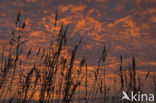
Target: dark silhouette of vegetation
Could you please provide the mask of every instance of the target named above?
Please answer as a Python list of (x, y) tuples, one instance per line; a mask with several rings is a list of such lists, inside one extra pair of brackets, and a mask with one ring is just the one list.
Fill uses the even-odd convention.
[[(107, 53), (105, 45), (104, 46), (102, 53), (98, 61), (97, 66), (93, 72), (89, 71), (86, 58), (84, 57), (80, 60), (78, 67), (75, 63), (77, 51), (79, 47), (83, 41), (83, 37), (81, 37), (79, 41), (75, 45), (68, 57), (62, 53), (66, 48), (66, 43), (68, 39), (67, 37), (68, 31), (69, 26), (65, 26), (62, 24), (56, 38), (51, 40), (49, 50), (43, 47), (38, 49), (37, 53), (34, 55), (37, 57), (32, 59), (37, 60), (36, 58), (40, 58), (42, 64), (32, 64), (28, 67), (22, 62), (27, 62), (30, 58), (33, 52), (33, 48), (29, 48), (28, 54), (25, 54), (25, 61), (22, 61), (20, 58), (23, 54), (22, 46), (28, 41), (23, 37), (23, 33), (26, 25), (26, 20), (23, 21), (21, 17), (21, 11), (19, 10), (16, 21), (14, 29), (11, 33), (12, 37), (11, 36), (9, 47), (9, 51), (5, 51), (5, 46), (3, 46), (1, 61), (0, 78), (0, 102), (5, 103), (5, 102), (10, 103), (32, 103), (36, 102), (41, 103), (69, 103), (73, 102), (98, 103), (130, 103), (127, 101), (121, 101), (119, 93), (122, 93), (122, 91), (126, 91), (129, 94), (130, 91), (136, 91), (134, 92), (142, 91), (144, 83), (141, 82), (141, 81), (146, 81), (150, 74), (150, 70), (146, 75), (144, 80), (141, 79), (137, 73), (136, 66), (136, 62), (135, 58), (132, 58), (132, 63), (127, 70), (123, 68), (123, 58), (124, 57), (120, 56), (120, 62), (118, 75), (115, 74), (114, 81), (113, 89), (107, 85), (106, 79), (107, 71), (106, 65)], [(155, 76), (153, 76), (153, 81), (152, 88), (156, 94), (156, 83)], [(57, 11), (55, 17), (54, 28), (58, 25), (58, 17)], [(89, 82), (89, 76), (90, 72), (94, 78), (93, 82)], [(23, 69), (22, 65), (27, 68), (28, 72), (24, 71), (18, 71), (18, 69)], [(116, 86), (120, 84), (120, 89)], [(113, 91), (112, 95), (108, 94)], [(5, 52), (9, 52), (6, 56)], [(14, 76), (17, 75), (17, 78)]]

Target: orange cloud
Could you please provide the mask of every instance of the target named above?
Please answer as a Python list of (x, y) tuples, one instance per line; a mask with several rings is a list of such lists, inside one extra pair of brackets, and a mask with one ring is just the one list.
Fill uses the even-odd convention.
[(156, 15), (153, 15), (153, 17), (152, 15), (150, 19), (152, 23), (156, 23)]
[(140, 65), (144, 66), (145, 65), (149, 65), (156, 66), (156, 62), (152, 61), (144, 61), (146, 62), (141, 62)]
[(119, 45), (117, 45), (117, 47), (116, 45), (114, 49), (122, 51), (126, 51), (126, 48), (123, 47)]
[(80, 32), (84, 31), (88, 31), (88, 35), (93, 36), (97, 35), (99, 31), (100, 33), (102, 30), (102, 23), (101, 23), (94, 18), (87, 16), (89, 17), (83, 17), (79, 20), (78, 21), (75, 28), (75, 32), (81, 31)]
[(86, 7), (85, 5), (77, 5), (79, 6), (70, 4), (68, 5), (60, 5), (59, 8), (61, 11), (61, 12), (65, 12), (69, 10), (73, 13), (79, 12), (84, 10)]
[(108, 24), (108, 27), (112, 28), (113, 27), (121, 23), (126, 24), (125, 26), (128, 26), (128, 30), (132, 36), (139, 37), (140, 36), (139, 31), (140, 30), (139, 27), (137, 27), (135, 22), (133, 20), (131, 16), (127, 16), (122, 18), (121, 18), (117, 20), (113, 23)]
[(66, 25), (69, 24), (70, 24), (74, 21), (72, 21), (72, 17), (71, 16), (67, 16), (59, 20), (61, 22)]
[(40, 36), (42, 32), (40, 31), (32, 31), (30, 35), (33, 36)]

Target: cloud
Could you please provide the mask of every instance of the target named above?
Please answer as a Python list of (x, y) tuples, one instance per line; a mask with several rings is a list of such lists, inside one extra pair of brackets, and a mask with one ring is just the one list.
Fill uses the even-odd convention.
[[(0, 8), (2, 9), (0, 20), (1, 35), (2, 39), (9, 39), (5, 36), (10, 34), (10, 28), (14, 26), (14, 21), (17, 15), (18, 9), (20, 7), (22, 7), (23, 14), (28, 16), (28, 24), (25, 29), (25, 33), (28, 37), (29, 43), (28, 41), (27, 45), (36, 47), (49, 47), (48, 42), (53, 32), (53, 28), (54, 24), (55, 14), (54, 10), (58, 9), (58, 26), (54, 29), (59, 30), (60, 23), (64, 23), (65, 25), (70, 24), (69, 32), (71, 32), (74, 39), (74, 35), (76, 40), (72, 40), (71, 44), (77, 40), (80, 36), (84, 36), (85, 40), (81, 43), (83, 48), (81, 52), (82, 52), (88, 56), (90, 64), (94, 65), (98, 55), (104, 43), (106, 43), (107, 47), (111, 51), (109, 51), (111, 55), (114, 60), (110, 61), (114, 64), (110, 64), (109, 68), (114, 68), (118, 67), (117, 61), (114, 61), (118, 58), (119, 54), (126, 54), (127, 58), (133, 54), (134, 54), (138, 57), (144, 57), (138, 61), (144, 62), (143, 59), (148, 59), (150, 62), (154, 57), (155, 42), (154, 25), (156, 21), (155, 16), (156, 9), (150, 4), (155, 2), (155, 0), (136, 0), (136, 4), (129, 0), (121, 1), (123, 0), (116, 1), (112, 3), (112, 1), (104, 0), (97, 0), (93, 2), (92, 0), (88, 0), (88, 2), (78, 1), (75, 3), (69, 2), (63, 3), (65, 2), (58, 3), (58, 1), (51, 3), (52, 0), (48, 0), (48, 2), (43, 1), (44, 5), (36, 0), (27, 0), (27, 6), (19, 0), (15, 0), (15, 2), (4, 2), (4, 1), (0, 4)], [(152, 62), (148, 64), (154, 66)], [(18, 1), (21, 5), (19, 7)], [(35, 6), (33, 2), (37, 3)], [(30, 2), (33, 5), (29, 5)], [(89, 50), (86, 53), (85, 50)]]
[(75, 28), (74, 32), (79, 32), (83, 35), (87, 35), (93, 38), (94, 39), (101, 38), (98, 36), (101, 31), (102, 33), (103, 28), (102, 25), (103, 24), (99, 22), (99, 21), (92, 17), (88, 16), (86, 17), (81, 17), (77, 22), (75, 26)]
[(139, 27), (137, 27), (135, 22), (133, 20), (131, 16), (127, 16), (116, 20), (115, 22), (108, 24), (108, 27), (111, 28), (117, 26), (118, 24), (122, 24), (122, 26), (126, 27), (128, 31), (128, 33), (129, 31), (131, 35), (135, 37), (139, 37), (140, 36), (139, 31), (140, 30)]
[(31, 36), (40, 36), (42, 32), (40, 31), (32, 31), (30, 35)]
[(72, 12), (70, 13), (76, 13), (84, 10), (86, 7), (85, 5), (74, 5), (70, 4), (68, 5), (59, 5), (59, 7), (58, 8), (62, 11), (60, 12), (65, 12), (69, 10)]
[(92, 14), (96, 14), (96, 17), (101, 17), (102, 15), (97, 9), (93, 8), (91, 8), (88, 12), (88, 16), (91, 16)]
[(67, 16), (59, 20), (61, 22), (66, 25), (69, 24), (73, 23), (72, 18), (71, 16)]
[(149, 65), (156, 66), (156, 62), (154, 61), (145, 61), (147, 62), (139, 63), (144, 66), (145, 65)]
[(151, 16), (150, 20), (152, 23), (156, 23), (156, 15), (152, 15), (154, 16)]

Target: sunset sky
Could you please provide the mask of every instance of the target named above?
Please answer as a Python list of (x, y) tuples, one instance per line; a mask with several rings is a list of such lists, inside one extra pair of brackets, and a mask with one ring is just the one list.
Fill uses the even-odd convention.
[[(109, 70), (120, 68), (118, 64), (120, 55), (121, 54), (126, 63), (131, 62), (131, 58), (133, 55), (136, 59), (137, 67), (138, 69), (155, 71), (156, 67), (156, 0), (0, 0), (0, 43), (3, 44), (7, 42), (4, 41), (8, 40), (10, 33), (12, 29), (15, 24), (16, 19), (19, 8), (21, 9), (22, 15), (23, 18), (27, 18), (27, 24), (24, 34), (28, 41), (25, 48), (34, 47), (34, 52), (40, 47), (48, 47), (47, 43), (51, 40), (49, 39), (52, 35), (52, 27), (54, 23), (55, 13), (57, 9), (58, 13), (58, 19), (59, 23), (63, 23), (65, 26), (70, 24), (68, 35), (68, 45), (72, 47), (74, 46), (75, 42), (79, 40), (82, 35), (84, 37), (78, 52), (78, 57), (81, 56), (81, 57), (85, 56), (89, 65), (93, 66), (97, 65), (98, 58), (102, 52), (103, 46), (105, 43), (108, 55), (107, 62)], [(1, 44), (0, 46), (2, 48)]]

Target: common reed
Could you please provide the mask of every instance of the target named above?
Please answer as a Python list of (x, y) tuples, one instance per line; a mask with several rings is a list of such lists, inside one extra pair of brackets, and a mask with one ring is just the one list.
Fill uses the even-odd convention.
[[(26, 25), (26, 19), (23, 20), (21, 10), (19, 10), (15, 24), (15, 26), (11, 33), (11, 37), (9, 46), (9, 50), (6, 50), (6, 45), (4, 45), (2, 51), (0, 75), (0, 102), (5, 103), (32, 103), (36, 102), (41, 103), (73, 103), (77, 102), (94, 103), (130, 103), (127, 101), (121, 101), (122, 91), (124, 90), (129, 94), (130, 91), (138, 92), (143, 90), (144, 86), (143, 81), (147, 81), (150, 75), (151, 71), (147, 72), (144, 79), (142, 79), (137, 71), (136, 66), (136, 61), (134, 57), (132, 59), (132, 63), (127, 65), (129, 67), (124, 67), (125, 65), (123, 64), (124, 60), (122, 55), (120, 56), (118, 73), (114, 73), (114, 81), (113, 86), (109, 86), (109, 84), (107, 81), (107, 70), (108, 70), (106, 61), (107, 61), (108, 52), (107, 52), (105, 44), (101, 55), (98, 60), (96, 68), (92, 72), (88, 68), (87, 60), (84, 55), (77, 66), (76, 62), (77, 60), (77, 52), (80, 46), (83, 41), (83, 36), (80, 39), (71, 50), (71, 53), (64, 54), (63, 52), (67, 51), (68, 33), (69, 25), (65, 26), (61, 24), (60, 28), (58, 22), (59, 24), (58, 12), (55, 13), (55, 18), (53, 30), (51, 36), (51, 40), (49, 43), (49, 48), (43, 47), (38, 48), (37, 52), (34, 52), (34, 48), (29, 48), (27, 53), (24, 53), (22, 47), (28, 40), (23, 36)], [(153, 82), (152, 86), (155, 94), (156, 92), (156, 83), (155, 76), (153, 76)], [(32, 59), (37, 61), (35, 64), (28, 63)], [(57, 33), (55, 29), (58, 26), (60, 29)], [(24, 60), (20, 59), (20, 56), (24, 56), (25, 58)], [(93, 79), (94, 80), (90, 81), (90, 73)], [(5, 52), (8, 52), (8, 55), (5, 55)], [(14, 77), (18, 74), (17, 78)], [(120, 85), (120, 88), (116, 87)], [(35, 56), (32, 55), (36, 53)], [(20, 69), (22, 71), (17, 71)], [(37, 60), (40, 60), (39, 63)], [(25, 65), (28, 64), (28, 66)]]

